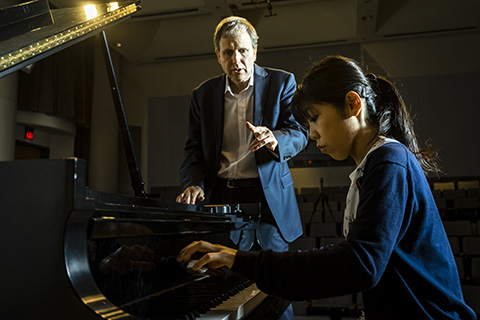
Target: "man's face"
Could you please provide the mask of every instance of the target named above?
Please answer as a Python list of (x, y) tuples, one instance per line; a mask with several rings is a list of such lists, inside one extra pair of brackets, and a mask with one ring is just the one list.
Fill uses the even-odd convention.
[(221, 37), (219, 44), (220, 49), (216, 51), (218, 61), (222, 67), (222, 68), (231, 81), (232, 90), (237, 93), (247, 87), (250, 77), (252, 76), (254, 65), (256, 58), (257, 47), (253, 47), (251, 39), (246, 30), (242, 30), (240, 33), (230, 38)]

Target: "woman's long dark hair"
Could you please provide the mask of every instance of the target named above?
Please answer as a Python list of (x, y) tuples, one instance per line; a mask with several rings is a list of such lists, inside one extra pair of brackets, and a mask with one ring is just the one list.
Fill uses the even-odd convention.
[(417, 158), (425, 173), (432, 172), (440, 172), (436, 163), (437, 153), (429, 148), (420, 148), (414, 131), (411, 118), (403, 99), (393, 83), (383, 77), (378, 77), (372, 74), (365, 75), (358, 63), (353, 60), (340, 56), (329, 56), (314, 64), (307, 72), (303, 78), (292, 100), (293, 114), (298, 120), (307, 126), (314, 104), (328, 103), (334, 105), (342, 115), (344, 111), (346, 92), (355, 91), (366, 101), (367, 108), (366, 117), (367, 124), (376, 128), (377, 134), (395, 139), (404, 144)]

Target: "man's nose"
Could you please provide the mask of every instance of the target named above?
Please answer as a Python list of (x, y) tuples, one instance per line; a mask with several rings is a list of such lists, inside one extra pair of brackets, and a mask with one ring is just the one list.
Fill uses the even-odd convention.
[(236, 62), (240, 62), (241, 58), (241, 54), (237, 51), (234, 51), (233, 55), (232, 56), (233, 61)]

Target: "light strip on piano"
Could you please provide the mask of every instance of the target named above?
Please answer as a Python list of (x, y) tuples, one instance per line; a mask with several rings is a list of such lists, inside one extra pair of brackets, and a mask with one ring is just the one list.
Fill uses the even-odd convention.
[(124, 7), (107, 13), (102, 16), (89, 20), (83, 23), (59, 33), (51, 36), (33, 44), (24, 47), (0, 57), (0, 72), (8, 68), (16, 65), (49, 50), (94, 31), (110, 23), (133, 13), (137, 11), (137, 4), (131, 4)]

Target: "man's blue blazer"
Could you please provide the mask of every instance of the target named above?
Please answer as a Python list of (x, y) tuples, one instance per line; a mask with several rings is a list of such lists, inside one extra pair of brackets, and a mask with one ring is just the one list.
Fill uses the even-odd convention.
[[(306, 128), (299, 124), (292, 115), (290, 103), (296, 88), (296, 82), (293, 74), (280, 70), (261, 67), (254, 65), (254, 126), (265, 126), (272, 130), (278, 142), (275, 155), (265, 147), (255, 152), (259, 176), (268, 204), (282, 235), (286, 241), (291, 242), (303, 234), (293, 184), (293, 180), (287, 162), (306, 146), (308, 135)], [(219, 168), (223, 131), (225, 78), (224, 74), (205, 81), (193, 90), (190, 106), (188, 136), (184, 151), (184, 160), (180, 169), (181, 186), (182, 190), (196, 184), (204, 189), (207, 204), (212, 192)]]

